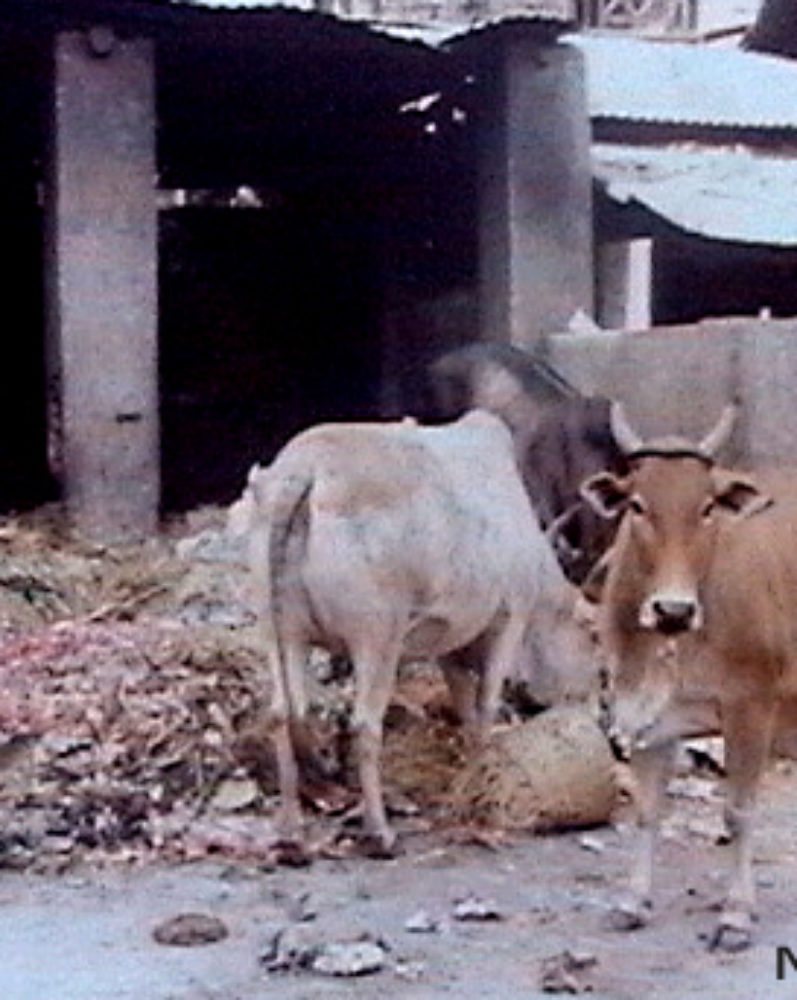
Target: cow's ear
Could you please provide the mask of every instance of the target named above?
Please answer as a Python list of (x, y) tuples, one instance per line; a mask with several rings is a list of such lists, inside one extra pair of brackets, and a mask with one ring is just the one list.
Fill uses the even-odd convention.
[(751, 477), (735, 472), (718, 469), (712, 472), (715, 486), (715, 501), (718, 506), (740, 517), (749, 517), (768, 507), (774, 502), (772, 497), (762, 491)]
[(628, 485), (625, 480), (609, 472), (602, 472), (594, 475), (583, 482), (580, 488), (580, 493), (583, 499), (601, 516), (608, 519), (614, 519), (624, 510), (628, 497)]

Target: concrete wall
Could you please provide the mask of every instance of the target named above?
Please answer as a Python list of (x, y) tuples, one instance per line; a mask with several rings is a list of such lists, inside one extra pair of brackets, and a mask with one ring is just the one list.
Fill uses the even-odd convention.
[(758, 320), (741, 318), (709, 321), (682, 327), (661, 327), (639, 332), (552, 335), (546, 342), (549, 360), (569, 379), (585, 392), (603, 394), (623, 400), (635, 426), (644, 436), (675, 432), (698, 439), (715, 421), (724, 405), (735, 400), (741, 403), (741, 411), (727, 459), (752, 468), (797, 463), (797, 320)]

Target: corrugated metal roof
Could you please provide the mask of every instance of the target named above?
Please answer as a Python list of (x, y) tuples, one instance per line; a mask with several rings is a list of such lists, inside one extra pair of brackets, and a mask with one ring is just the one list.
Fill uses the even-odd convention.
[(272, 2), (268, 0), (169, 0), (174, 5), (184, 5), (214, 8), (240, 9), (249, 8), (268, 8), (276, 6), (282, 6), (303, 9), (315, 9), (316, 5), (312, 0), (296, 0)]
[(166, 0), (170, 5), (177, 6), (239, 11), (281, 8), (328, 14), (341, 20), (361, 23), (379, 32), (401, 40), (420, 42), (431, 47), (439, 47), (455, 38), (510, 22), (526, 21), (544, 25), (559, 26), (561, 31), (572, 27), (575, 20), (575, 0), (484, 0), (477, 14), (462, 0), (327, 0), (322, 9), (314, 0)]
[(580, 35), (570, 35), (566, 38), (585, 54), (590, 113), (593, 118), (609, 118), (661, 123), (753, 128), (797, 129), (797, 64), (789, 60), (738, 49), (692, 44)]
[(527, 22), (543, 26), (557, 28), (560, 33), (570, 27), (570, 23), (529, 10), (520, 10), (513, 13), (508, 11), (488, 17), (474, 18), (468, 21), (439, 21), (427, 23), (416, 23), (397, 21), (348, 18), (345, 20), (356, 20), (377, 33), (383, 33), (398, 40), (419, 42), (433, 48), (439, 48), (449, 43), (506, 25)]
[(270, 8), (276, 6), (282, 6), (303, 9), (316, 9), (313, 0), (296, 0), (273, 2), (266, 0), (168, 0), (172, 5), (183, 6), (197, 6), (201, 7), (235, 9), (256, 8)]
[(662, 149), (595, 143), (592, 150), (594, 173), (612, 198), (623, 203), (637, 201), (683, 230), (715, 239), (751, 244), (797, 247), (797, 161), (754, 155), (747, 151)]
[[(469, 4), (455, 0), (431, 0), (425, 3), (421, 0), (379, 0), (373, 4), (365, 0), (348, 0), (340, 5), (342, 10), (335, 12), (335, 0), (327, 0), (322, 9), (312, 0), (238, 0), (167, 0), (174, 5), (189, 5), (212, 8), (252, 8), (280, 6), (320, 9), (336, 13), (368, 8), (373, 11), (379, 9), (389, 14), (391, 10), (400, 8), (406, 12), (417, 11), (419, 19), (429, 20), (434, 18), (434, 10), (456, 11), (465, 21), (473, 20), (473, 15), (466, 15)], [(536, 19), (572, 22), (575, 18), (573, 0), (524, 0), (520, 3), (507, 0), (488, 0), (478, 6), (480, 13), (477, 17), (492, 19), (501, 16), (525, 16)], [(475, 10), (475, 5), (470, 5), (471, 10)]]

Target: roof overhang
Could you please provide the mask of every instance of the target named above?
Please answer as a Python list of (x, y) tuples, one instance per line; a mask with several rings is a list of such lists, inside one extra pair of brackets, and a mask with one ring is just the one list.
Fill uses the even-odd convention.
[(779, 247), (797, 247), (797, 160), (752, 154), (749, 150), (660, 148), (603, 143), (595, 143), (592, 148), (594, 176), (614, 201), (623, 204), (637, 203), (685, 232), (721, 241)]

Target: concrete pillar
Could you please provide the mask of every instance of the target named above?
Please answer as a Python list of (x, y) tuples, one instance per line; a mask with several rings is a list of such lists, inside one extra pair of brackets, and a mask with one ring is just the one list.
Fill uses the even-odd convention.
[(46, 276), (48, 327), (48, 384), (51, 449), (69, 513), (80, 532), (100, 540), (128, 539), (153, 532), (157, 525), (160, 488), (157, 365), (157, 220), (155, 198), (155, 94), (153, 46), (149, 40), (116, 38), (109, 29), (96, 28), (91, 31), (63, 33), (55, 39), (53, 99), (46, 204)]
[(480, 294), (482, 337), (509, 341), (523, 347), (534, 347), (545, 333), (564, 330), (575, 311), (593, 312), (592, 213), (592, 182), (590, 160), (590, 134), (582, 54), (569, 45), (545, 43), (514, 31), (497, 37), (488, 70), (491, 90), (485, 102), (480, 151)]
[(647, 238), (602, 242), (596, 248), (597, 304), (598, 322), (601, 327), (616, 330), (625, 329), (642, 330), (650, 327), (652, 320), (651, 298), (652, 290), (652, 240)]

